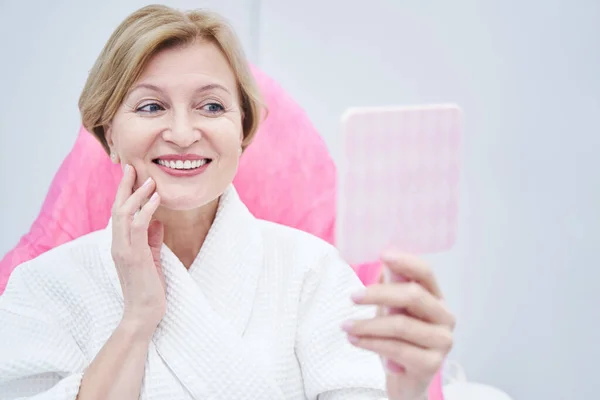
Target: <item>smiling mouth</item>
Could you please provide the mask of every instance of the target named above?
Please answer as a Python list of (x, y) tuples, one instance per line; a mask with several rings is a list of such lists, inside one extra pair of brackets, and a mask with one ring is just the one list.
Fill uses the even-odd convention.
[(197, 169), (205, 165), (210, 163), (213, 159), (204, 158), (206, 159), (194, 160), (170, 160), (154, 159), (153, 162), (164, 167), (176, 170), (192, 170)]

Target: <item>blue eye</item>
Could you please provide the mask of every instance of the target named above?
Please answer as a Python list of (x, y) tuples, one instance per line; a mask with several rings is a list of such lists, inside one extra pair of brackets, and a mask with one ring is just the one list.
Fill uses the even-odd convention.
[(164, 110), (162, 106), (157, 103), (150, 103), (144, 105), (136, 110), (136, 111), (146, 113), (156, 113), (156, 112)]
[(214, 103), (209, 103), (203, 106), (202, 109), (210, 113), (215, 114), (224, 111), (224, 107), (221, 104), (212, 102)]

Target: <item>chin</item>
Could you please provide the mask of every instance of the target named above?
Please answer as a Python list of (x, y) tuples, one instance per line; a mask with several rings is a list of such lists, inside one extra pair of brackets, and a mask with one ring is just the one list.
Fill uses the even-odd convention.
[(201, 188), (195, 187), (173, 186), (159, 185), (157, 190), (161, 198), (161, 207), (176, 211), (186, 211), (198, 209), (215, 202), (223, 192), (211, 185), (205, 185)]
[(161, 195), (161, 207), (172, 210), (177, 211), (187, 211), (191, 210), (198, 209), (216, 200), (219, 197), (181, 197), (175, 198), (167, 196), (163, 198)]
[(230, 181), (218, 182), (202, 182), (195, 184), (178, 182), (174, 184), (170, 182), (162, 182), (157, 180), (157, 190), (161, 198), (161, 207), (176, 211), (187, 211), (201, 208), (215, 202), (223, 193), (231, 182)]

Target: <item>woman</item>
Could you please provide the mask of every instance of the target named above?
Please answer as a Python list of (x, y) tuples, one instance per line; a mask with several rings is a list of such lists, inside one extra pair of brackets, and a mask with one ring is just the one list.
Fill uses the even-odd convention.
[[(30, 398), (43, 399), (299, 399), (378, 399), (420, 399), (451, 345), (454, 319), (444, 306), (438, 286), (427, 266), (407, 255), (385, 254), (383, 260), (390, 271), (411, 281), (377, 285), (364, 289), (352, 271), (328, 244), (300, 231), (254, 218), (243, 204), (231, 184), (242, 152), (251, 143), (261, 112), (258, 93), (234, 33), (215, 15), (202, 12), (182, 13), (163, 6), (150, 6), (133, 13), (115, 30), (90, 74), (79, 102), (84, 126), (100, 140), (114, 162), (124, 165), (124, 176), (117, 191), (111, 222), (106, 229), (83, 237), (48, 252), (16, 269), (0, 301), (0, 399)], [(401, 309), (406, 312), (374, 315), (373, 305), (380, 310)], [(384, 359), (386, 374), (377, 355)]]
[[(261, 122), (251, 146), (242, 155), (233, 183), (240, 198), (256, 217), (296, 228), (319, 237), (334, 244), (336, 173), (335, 165), (322, 138), (300, 106), (270, 77), (257, 68), (250, 65), (253, 76), (261, 93), (268, 115)], [(98, 140), (82, 126), (71, 149), (53, 178), (38, 216), (16, 246), (0, 259), (0, 296), (3, 292), (10, 274), (16, 266), (32, 259), (52, 248), (94, 231), (104, 229), (109, 221), (117, 187), (123, 176), (122, 166), (113, 163)], [(379, 265), (374, 263), (352, 266), (363, 282), (373, 283), (379, 274)]]

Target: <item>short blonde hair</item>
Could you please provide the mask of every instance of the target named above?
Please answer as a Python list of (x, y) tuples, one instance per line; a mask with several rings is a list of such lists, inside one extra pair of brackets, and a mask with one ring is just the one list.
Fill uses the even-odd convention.
[(111, 121), (133, 85), (140, 76), (147, 64), (154, 55), (163, 49), (190, 44), (199, 39), (211, 41), (219, 47), (228, 61), (237, 79), (242, 117), (243, 140), (242, 145), (243, 150), (251, 143), (260, 122), (263, 107), (259, 90), (250, 69), (241, 45), (234, 31), (224, 19), (217, 14), (201, 10), (183, 12), (163, 5), (152, 5), (141, 8), (127, 17), (112, 34), (91, 70), (79, 100), (79, 105), (83, 126), (99, 140), (107, 152), (111, 152), (105, 137), (105, 128)]

